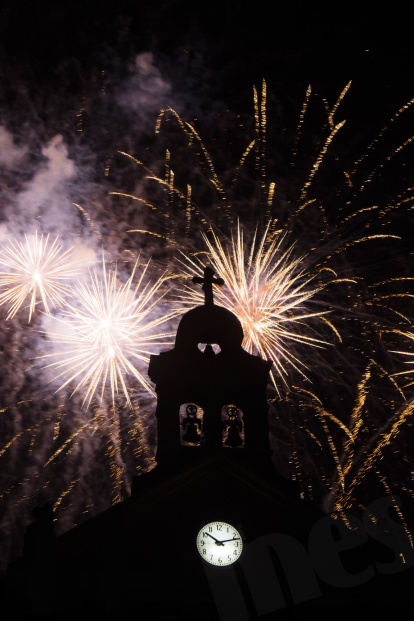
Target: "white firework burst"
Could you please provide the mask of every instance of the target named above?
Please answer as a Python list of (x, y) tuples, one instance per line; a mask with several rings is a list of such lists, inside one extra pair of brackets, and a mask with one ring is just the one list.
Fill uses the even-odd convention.
[(13, 318), (21, 307), (28, 301), (29, 313), (29, 324), (37, 304), (41, 302), (46, 313), (50, 313), (50, 307), (60, 307), (64, 304), (66, 296), (70, 293), (71, 288), (69, 282), (79, 273), (72, 258), (74, 249), (63, 251), (57, 237), (49, 244), (49, 235), (39, 237), (37, 231), (32, 236), (25, 235), (25, 242), (11, 241), (0, 249), (0, 265), (7, 267), (9, 271), (0, 271), (0, 287), (5, 289), (0, 295), (0, 305), (10, 304), (7, 320)]
[(153, 389), (138, 368), (140, 362), (148, 363), (150, 353), (149, 349), (158, 344), (167, 344), (166, 340), (172, 336), (166, 332), (156, 332), (159, 326), (176, 315), (175, 310), (163, 315), (156, 308), (165, 293), (160, 290), (165, 280), (163, 275), (153, 283), (144, 281), (149, 264), (145, 264), (135, 287), (133, 282), (138, 266), (138, 260), (129, 278), (123, 285), (118, 282), (116, 269), (107, 269), (103, 258), (102, 263), (102, 276), (98, 275), (96, 268), (90, 274), (90, 282), (80, 282), (74, 290), (77, 301), (77, 305), (71, 304), (56, 319), (61, 327), (61, 331), (49, 333), (54, 343), (59, 349), (58, 353), (48, 354), (44, 358), (56, 357), (55, 361), (47, 365), (59, 371), (55, 379), (61, 378), (65, 379), (59, 390), (75, 382), (74, 392), (85, 388), (84, 403), (88, 406), (95, 395), (100, 392), (101, 399), (107, 385), (109, 384), (113, 400), (118, 392), (122, 391), (129, 405), (131, 405), (126, 379), (127, 374), (133, 376), (150, 394), (154, 395)]

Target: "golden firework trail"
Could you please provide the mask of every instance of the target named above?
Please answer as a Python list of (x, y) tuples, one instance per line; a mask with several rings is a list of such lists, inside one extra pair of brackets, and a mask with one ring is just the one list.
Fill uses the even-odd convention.
[(163, 275), (153, 283), (145, 281), (149, 263), (145, 264), (135, 285), (133, 283), (138, 266), (137, 260), (130, 276), (124, 284), (119, 284), (116, 269), (108, 269), (103, 258), (101, 277), (95, 269), (90, 272), (90, 280), (79, 283), (74, 290), (76, 303), (68, 304), (59, 316), (53, 318), (58, 322), (59, 330), (52, 333), (52, 340), (59, 349), (59, 353), (47, 354), (43, 358), (58, 358), (47, 366), (59, 371), (55, 378), (66, 378), (59, 390), (75, 382), (74, 392), (85, 388), (84, 402), (88, 407), (93, 397), (99, 393), (102, 400), (106, 386), (109, 384), (113, 402), (117, 393), (122, 391), (129, 405), (131, 403), (125, 377), (130, 374), (153, 396), (153, 389), (138, 368), (137, 363), (148, 363), (151, 347), (164, 343), (171, 335), (166, 332), (157, 332), (158, 327), (173, 317), (176, 313), (172, 311), (166, 314), (156, 314), (158, 305), (165, 294), (160, 290), (165, 280)]
[(0, 264), (9, 270), (0, 272), (0, 287), (5, 289), (0, 295), (0, 305), (11, 304), (7, 319), (13, 318), (20, 308), (28, 301), (29, 311), (29, 324), (37, 304), (41, 301), (46, 314), (50, 312), (50, 307), (62, 307), (71, 289), (69, 282), (79, 274), (72, 259), (73, 253), (72, 248), (66, 251), (63, 250), (56, 237), (53, 242), (49, 244), (49, 234), (44, 238), (43, 233), (39, 238), (37, 230), (34, 235), (25, 235), (25, 242), (12, 241), (0, 248)]
[[(297, 458), (291, 461), (293, 470), (292, 475), (301, 485), (303, 496), (313, 501), (317, 482), (311, 468), (305, 468), (311, 454), (312, 465), (318, 466), (316, 476), (324, 485), (327, 492), (324, 498), (324, 507), (326, 511), (338, 513), (351, 510), (355, 503), (362, 505), (361, 489), (374, 479), (383, 485), (387, 475), (387, 460), (383, 458), (392, 455), (395, 460), (404, 460), (404, 442), (399, 445), (399, 438), (410, 426), (414, 408), (414, 402), (406, 399), (403, 393), (391, 375), (372, 359), (365, 369), (355, 391), (354, 402), (348, 416), (342, 421), (327, 408), (316, 395), (297, 386), (293, 387), (298, 393), (305, 396), (298, 410), (290, 415), (296, 419), (291, 424), (290, 451)], [(391, 400), (385, 402), (383, 395), (376, 395), (376, 382), (378, 378), (392, 387)], [(386, 403), (383, 414), (374, 420), (372, 409), (382, 401)]]
[[(406, 360), (404, 360), (404, 364), (409, 365), (408, 369), (401, 371), (395, 373), (394, 376), (403, 375), (410, 375), (414, 373), (414, 361), (413, 359), (414, 355), (414, 351), (398, 350), (390, 350), (391, 353), (395, 353), (403, 356), (409, 358)], [(412, 345), (414, 342), (414, 333), (409, 331), (403, 331), (395, 329), (391, 331), (404, 337), (404, 339), (408, 339), (408, 343), (412, 350)], [(414, 382), (410, 382), (409, 386), (411, 384)]]

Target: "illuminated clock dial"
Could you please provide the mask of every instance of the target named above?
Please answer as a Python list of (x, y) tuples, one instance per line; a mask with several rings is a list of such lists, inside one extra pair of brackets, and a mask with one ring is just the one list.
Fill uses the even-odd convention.
[(198, 552), (205, 561), (213, 565), (220, 566), (226, 566), (231, 564), (238, 560), (242, 552), (243, 546), (243, 542), (240, 532), (233, 526), (224, 522), (218, 521), (209, 523), (202, 527), (199, 532), (196, 540)]

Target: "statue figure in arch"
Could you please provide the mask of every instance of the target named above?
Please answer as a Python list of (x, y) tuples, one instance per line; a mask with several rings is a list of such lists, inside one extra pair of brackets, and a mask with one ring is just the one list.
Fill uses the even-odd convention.
[(227, 418), (223, 422), (223, 431), (226, 436), (224, 442), (225, 446), (234, 447), (239, 447), (243, 446), (244, 442), (241, 434), (243, 434), (243, 423), (241, 417), (239, 417), (239, 411), (237, 406), (232, 404), (227, 406), (226, 410)]
[(183, 435), (182, 438), (185, 442), (195, 444), (199, 444), (201, 441), (201, 434), (200, 434), (202, 422), (200, 418), (197, 417), (198, 407), (194, 404), (188, 404), (186, 407), (186, 416), (182, 420)]

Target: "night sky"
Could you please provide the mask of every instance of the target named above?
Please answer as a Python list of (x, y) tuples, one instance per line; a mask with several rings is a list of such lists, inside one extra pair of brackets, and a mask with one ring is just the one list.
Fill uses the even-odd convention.
[[(333, 253), (342, 230), (339, 224), (352, 210), (393, 205), (382, 219), (355, 216), (341, 238), (345, 241), (367, 234), (391, 233), (402, 239), (359, 247), (334, 261), (342, 276), (357, 279), (359, 287), (324, 299), (344, 339), (328, 352), (306, 353), (313, 389), (328, 409), (346, 424), (362, 377), (372, 359), (377, 365), (367, 381), (367, 422), (358, 452), (373, 450), (380, 435), (391, 428), (386, 418), (404, 410), (412, 397), (408, 374), (391, 381), (389, 375), (406, 369), (404, 356), (390, 353), (394, 349), (409, 351), (413, 341), (394, 332), (412, 333), (413, 305), (400, 295), (414, 292), (411, 282), (394, 280), (412, 277), (412, 147), (408, 142), (397, 156), (389, 156), (412, 135), (413, 110), (402, 112), (360, 166), (359, 184), (375, 170), (363, 193), (346, 192), (346, 174), (394, 116), (414, 95), (412, 72), (414, 53), (408, 15), (364, 7), (326, 3), (280, 3), (221, 1), (199, 4), (175, 0), (159, 2), (101, 1), (98, 9), (82, 1), (30, 3), (8, 0), (0, 4), (0, 244), (35, 233), (58, 236), (64, 250), (74, 245), (85, 273), (103, 254), (118, 265), (119, 277), (125, 281), (137, 256), (150, 261), (154, 278), (165, 270), (176, 271), (177, 247), (165, 240), (168, 236), (189, 252), (201, 248), (202, 223), (196, 220), (190, 236), (177, 206), (168, 215), (168, 200), (159, 185), (147, 181), (144, 169), (119, 152), (129, 153), (162, 178), (168, 148), (178, 188), (191, 184), (193, 200), (207, 220), (216, 216), (208, 166), (187, 144), (177, 122), (167, 115), (158, 135), (154, 132), (159, 111), (169, 107), (197, 128), (226, 186), (254, 133), (253, 86), (260, 93), (264, 79), (267, 86), (267, 175), (276, 185), (272, 215), (296, 237), (301, 256), (313, 249), (314, 265)], [(84, 409), (81, 393), (59, 392), (50, 372), (43, 369), (38, 357), (51, 352), (46, 316), (37, 311), (29, 325), (27, 308), (7, 321), (7, 304), (0, 307), (0, 346), (2, 370), (0, 382), (0, 480), (2, 571), (8, 559), (21, 553), (23, 533), (34, 507), (49, 500), (55, 507), (57, 532), (64, 532), (128, 494), (133, 475), (151, 467), (155, 443), (152, 399), (140, 387), (135, 388), (132, 414), (119, 396), (117, 403), (123, 450), (114, 457), (114, 419), (109, 398)], [(327, 117), (324, 99), (331, 108), (350, 80), (352, 84), (336, 114), (335, 121), (346, 120), (314, 181), (311, 198), (323, 203), (333, 234), (317, 249), (321, 226), (314, 213), (291, 222), (289, 212), (326, 136)], [(384, 493), (384, 484), (410, 502), (410, 426), (407, 414), (397, 443), (384, 448), (380, 481), (365, 477), (372, 496), (361, 495), (362, 504)], [(312, 406), (292, 390), (274, 409), (271, 426), (280, 469), (288, 477), (289, 421), (312, 428)], [(256, 169), (248, 164), (239, 189), (231, 193), (233, 212), (248, 232), (265, 223)], [(312, 461), (308, 441), (302, 438), (295, 447), (312, 479), (313, 499), (322, 507), (332, 466)], [(297, 125), (308, 84), (312, 86), (312, 98), (305, 118), (296, 168), (292, 173), (290, 161)], [(144, 203), (110, 193), (129, 193), (163, 207), (160, 218)], [(386, 293), (391, 311), (370, 302)], [(96, 416), (95, 421), (71, 443), (70, 436)], [(131, 228), (150, 230), (165, 237), (130, 233)], [(123, 472), (114, 489), (113, 474), (117, 464)], [(374, 289), (381, 279), (392, 283), (384, 289)], [(292, 372), (291, 383), (300, 386), (301, 379)], [(170, 302), (168, 294), (163, 302), (165, 313)], [(48, 463), (60, 446), (62, 452)]]

